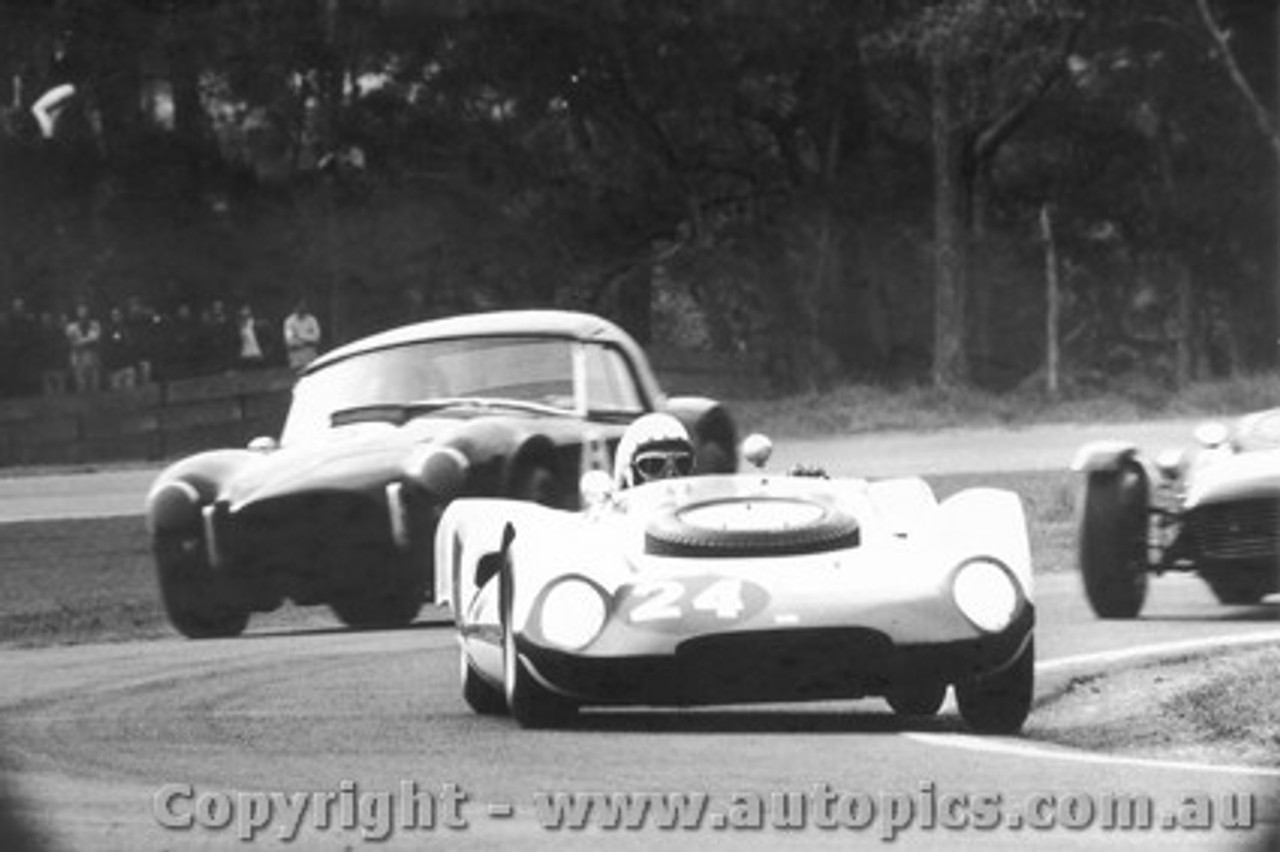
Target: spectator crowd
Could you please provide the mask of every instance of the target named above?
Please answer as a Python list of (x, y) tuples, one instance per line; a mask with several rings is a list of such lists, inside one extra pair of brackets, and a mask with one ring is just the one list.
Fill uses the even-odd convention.
[(197, 312), (190, 303), (180, 303), (171, 313), (160, 313), (139, 297), (130, 297), (124, 305), (113, 305), (99, 315), (88, 302), (78, 302), (69, 316), (53, 311), (34, 312), (23, 297), (14, 297), (0, 316), (0, 398), (127, 389), (154, 382), (287, 365), (299, 370), (318, 354), (321, 342), (321, 325), (302, 300), (280, 322), (273, 323), (258, 316), (251, 304), (240, 304), (233, 313), (222, 300), (212, 300)]

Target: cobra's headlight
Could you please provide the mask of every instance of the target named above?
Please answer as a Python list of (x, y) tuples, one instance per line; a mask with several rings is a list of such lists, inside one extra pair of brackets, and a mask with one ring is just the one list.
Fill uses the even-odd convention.
[(976, 559), (961, 566), (953, 580), (953, 596), (956, 604), (963, 614), (980, 630), (993, 633), (1004, 629), (1013, 621), (1018, 609), (1020, 597), (1016, 582), (1008, 570), (997, 562), (984, 559)]
[(582, 648), (596, 637), (604, 626), (607, 615), (606, 603), (600, 591), (593, 585), (581, 579), (567, 578), (556, 582), (544, 595), (540, 611), (541, 629), (544, 638), (550, 643), (567, 650), (576, 650)]

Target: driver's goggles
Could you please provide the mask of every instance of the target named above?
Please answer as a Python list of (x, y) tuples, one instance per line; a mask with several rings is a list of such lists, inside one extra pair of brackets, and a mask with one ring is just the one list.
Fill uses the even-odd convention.
[(654, 451), (637, 454), (632, 463), (635, 471), (646, 480), (679, 476), (687, 476), (692, 473), (694, 465), (694, 456), (689, 452)]

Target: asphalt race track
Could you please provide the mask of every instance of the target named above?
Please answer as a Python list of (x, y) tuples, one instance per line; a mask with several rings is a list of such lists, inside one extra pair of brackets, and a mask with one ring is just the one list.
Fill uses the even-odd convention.
[[(901, 432), (867, 434), (853, 438), (832, 437), (777, 441), (770, 469), (783, 470), (796, 463), (821, 464), (833, 475), (877, 477), (899, 475), (1055, 469), (1068, 466), (1075, 450), (1086, 440), (1122, 438), (1153, 452), (1188, 445), (1197, 420), (1174, 420), (1143, 424), (1071, 426), (1051, 425), (1009, 429), (959, 429), (925, 433)], [(141, 513), (145, 492), (160, 468), (133, 465), (88, 473), (70, 473), (33, 477), (24, 476), (0, 477), (0, 521), (130, 515)]]
[[(68, 849), (349, 848), (479, 849), (824, 848), (890, 848), (1260, 848), (1268, 830), (1222, 831), (1164, 825), (1163, 816), (1200, 817), (1179, 808), (1189, 793), (1219, 809), (1228, 794), (1252, 794), (1254, 822), (1280, 820), (1280, 771), (1114, 759), (1036, 744), (1027, 738), (974, 737), (964, 733), (950, 706), (936, 719), (903, 722), (878, 701), (705, 710), (588, 712), (572, 730), (524, 732), (507, 719), (475, 717), (458, 694), (456, 648), (446, 627), (425, 623), (407, 631), (358, 633), (338, 629), (277, 634), (260, 629), (232, 641), (169, 640), (8, 651), (0, 658), (0, 737), (25, 817)], [(1141, 621), (1099, 623), (1088, 611), (1074, 575), (1044, 575), (1038, 580), (1039, 689), (1044, 694), (1063, 679), (1122, 663), (1122, 658), (1220, 641), (1280, 641), (1277, 607), (1219, 607), (1193, 577), (1156, 580)], [(665, 827), (652, 809), (643, 827), (551, 828), (552, 792), (583, 796), (592, 793), (706, 796), (708, 806), (697, 826)], [(953, 449), (975, 445), (947, 436), (902, 438), (903, 467), (973, 470)], [(1042, 467), (1061, 466), (1084, 435), (1060, 428), (1006, 434)], [(1106, 829), (1097, 815), (1106, 797), (1151, 796), (1158, 823), (1149, 829)], [(45, 516), (42, 479), (0, 482), (0, 518)], [(820, 450), (844, 460), (884, 458), (880, 438), (779, 447), (779, 464)], [(126, 502), (128, 474), (81, 474), (70, 490), (91, 506)], [(71, 515), (83, 509), (64, 493), (60, 506)]]

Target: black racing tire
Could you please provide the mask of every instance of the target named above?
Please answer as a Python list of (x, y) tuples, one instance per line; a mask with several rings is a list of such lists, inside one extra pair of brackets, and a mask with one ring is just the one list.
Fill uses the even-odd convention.
[(1277, 590), (1274, 578), (1266, 571), (1243, 569), (1236, 570), (1217, 570), (1202, 575), (1211, 590), (1220, 603), (1228, 605), (1249, 605), (1258, 603), (1265, 597)]
[[(768, 497), (764, 498), (731, 498), (671, 507), (653, 519), (646, 530), (646, 553), (665, 556), (724, 557), (780, 556), (816, 553), (855, 547), (860, 541), (860, 530), (856, 519), (831, 506), (790, 498)], [(692, 522), (699, 512), (736, 508), (747, 518), (757, 506), (762, 514), (792, 506), (801, 514), (818, 510), (817, 516), (792, 526), (748, 528), (702, 525)]]
[(1034, 636), (1031, 636), (1017, 657), (1006, 667), (992, 674), (965, 680), (955, 684), (955, 695), (961, 717), (973, 731), (984, 734), (1014, 734), (1021, 730), (1031, 710), (1034, 696), (1035, 664)]
[(206, 556), (203, 536), (199, 534), (157, 533), (153, 539), (153, 553), (156, 561), (158, 581), (163, 605), (170, 622), (179, 633), (192, 639), (226, 638), (240, 635), (246, 628), (249, 618), (249, 608), (237, 601), (234, 592), (214, 574)]
[(514, 588), (509, 565), (502, 575), (500, 589), (500, 606), (502, 627), (504, 684), (503, 693), (505, 707), (521, 728), (536, 729), (561, 727), (571, 722), (579, 710), (576, 703), (547, 689), (529, 672), (519, 657), (512, 620), (511, 607)]
[(423, 601), (419, 598), (385, 589), (337, 599), (330, 602), (331, 611), (348, 627), (359, 630), (393, 629), (404, 628), (415, 622)]
[[(406, 628), (415, 621), (424, 603), (424, 586), (422, 578), (414, 575), (412, 564), (396, 565), (396, 576), (389, 580), (369, 588), (334, 598), (329, 603), (331, 610), (346, 626), (359, 630)], [(414, 562), (406, 556), (397, 561)]]
[(508, 710), (503, 690), (483, 678), (478, 674), (464, 651), (460, 646), (460, 675), (463, 699), (472, 710), (479, 715), (504, 715)]
[(1118, 470), (1089, 472), (1085, 481), (1078, 542), (1078, 560), (1087, 598), (1097, 617), (1107, 619), (1131, 619), (1139, 614), (1147, 596), (1149, 563), (1148, 553), (1149, 484), (1143, 470), (1135, 464), (1124, 464)]
[(552, 507), (557, 507), (563, 504), (563, 490), (554, 473), (544, 464), (535, 462), (524, 465), (513, 478), (510, 495), (515, 499)]
[(943, 681), (924, 680), (896, 685), (885, 695), (885, 699), (894, 712), (901, 716), (916, 717), (927, 717), (936, 715), (942, 707), (947, 694), (948, 684)]

